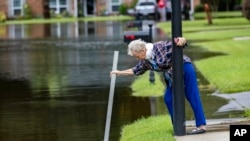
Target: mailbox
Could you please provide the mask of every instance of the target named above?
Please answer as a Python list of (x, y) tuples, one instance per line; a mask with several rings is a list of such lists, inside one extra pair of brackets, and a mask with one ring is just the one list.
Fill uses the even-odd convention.
[(125, 31), (124, 34), (124, 42), (128, 44), (132, 41), (138, 39), (140, 39), (146, 42), (150, 42), (150, 39), (149, 32), (145, 31)]
[(142, 30), (142, 20), (137, 20), (139, 21), (131, 21), (127, 23), (127, 27), (130, 28), (136, 27), (139, 29), (137, 30)]

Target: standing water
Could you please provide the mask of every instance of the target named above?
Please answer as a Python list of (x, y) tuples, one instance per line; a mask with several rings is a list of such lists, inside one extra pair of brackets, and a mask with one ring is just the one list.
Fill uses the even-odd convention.
[[(99, 141), (103, 140), (104, 134), (110, 81), (110, 77), (109, 73), (112, 68), (113, 56), (114, 50), (119, 50), (118, 69), (124, 69), (132, 67), (137, 63), (135, 59), (127, 55), (126, 45), (123, 41), (123, 33), (126, 28), (126, 24), (121, 22), (78, 22), (76, 23), (36, 24), (34, 25), (16, 25), (0, 26), (0, 63), (0, 141), (7, 141), (67, 141), (71, 140), (78, 141)], [(121, 127), (143, 117), (151, 116), (150, 99), (131, 97), (132, 91), (130, 87), (136, 77), (132, 76), (130, 77), (122, 77), (116, 78), (116, 86), (112, 113), (110, 133), (110, 141), (115, 141), (119, 140)], [(219, 107), (227, 102), (223, 100), (203, 94), (202, 98), (204, 102), (205, 109), (209, 118), (218, 117), (218, 115), (213, 115)], [(167, 37), (154, 27), (153, 34), (153, 40), (159, 40)], [(158, 114), (166, 113), (165, 106), (160, 98), (159, 103)], [(207, 101), (213, 101), (215, 106), (206, 110)], [(199, 58), (201, 55), (186, 51), (195, 59)], [(187, 111), (187, 119), (193, 119), (192, 114)]]

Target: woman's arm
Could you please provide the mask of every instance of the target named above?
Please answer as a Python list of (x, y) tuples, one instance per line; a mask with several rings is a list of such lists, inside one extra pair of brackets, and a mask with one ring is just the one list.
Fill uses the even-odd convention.
[(112, 74), (119, 75), (117, 76), (122, 75), (134, 75), (134, 73), (132, 69), (128, 69), (126, 70), (115, 70), (110, 72), (110, 77)]
[[(154, 44), (154, 48), (155, 58), (156, 63), (159, 68), (165, 70), (166, 68), (166, 70), (170, 68), (172, 66), (170, 66), (172, 62), (172, 45), (173, 47), (172, 41), (161, 41), (163, 42), (158, 42)], [(174, 38), (174, 43), (175, 43), (177, 47), (183, 47), (183, 49), (186, 45), (186, 39), (183, 37), (177, 37), (179, 38)]]

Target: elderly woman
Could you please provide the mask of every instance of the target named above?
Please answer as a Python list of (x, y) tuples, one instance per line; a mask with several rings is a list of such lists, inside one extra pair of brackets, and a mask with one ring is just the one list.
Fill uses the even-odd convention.
[[(141, 75), (148, 70), (152, 70), (162, 72), (166, 82), (167, 86), (164, 97), (164, 101), (168, 109), (168, 110), (173, 122), (173, 112), (172, 89), (172, 49), (172, 41), (161, 41), (154, 43), (147, 43), (139, 39), (133, 41), (129, 43), (128, 48), (128, 54), (135, 57), (139, 60), (138, 64), (134, 67), (130, 69), (124, 70), (115, 70), (110, 72), (111, 74), (122, 75)], [(197, 127), (188, 134), (194, 134), (205, 133), (206, 129), (205, 127), (206, 123), (205, 115), (204, 114), (197, 83), (195, 71), (190, 59), (190, 58), (184, 55), (183, 58), (184, 83), (185, 89), (184, 88), (186, 98), (190, 104), (194, 113)], [(186, 39), (182, 37), (179, 37), (174, 40), (177, 46), (181, 47), (186, 46)]]

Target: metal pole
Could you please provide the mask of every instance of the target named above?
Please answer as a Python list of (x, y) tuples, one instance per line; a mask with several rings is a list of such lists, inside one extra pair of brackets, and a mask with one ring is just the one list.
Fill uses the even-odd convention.
[[(156, 98), (152, 96), (151, 98), (150, 96), (150, 101), (151, 111), (151, 115), (156, 115)], [(149, 80), (151, 84), (154, 84), (155, 82), (155, 75), (154, 71), (150, 70), (149, 76)], [(153, 24), (148, 24), (149, 28), (149, 42), (152, 43), (153, 38), (152, 35), (153, 37), (152, 32), (152, 28)]]
[[(154, 71), (150, 70), (149, 77), (149, 81), (152, 83), (156, 82), (155, 81), (155, 76)], [(153, 36), (152, 33), (152, 28), (153, 24), (148, 24), (149, 28), (149, 41), (151, 44), (153, 39), (152, 36)]]
[(178, 136), (185, 135), (185, 102), (184, 95), (183, 66), (183, 52), (181, 47), (177, 47), (175, 43), (174, 42), (174, 38), (183, 36), (182, 35), (182, 27), (181, 8), (181, 0), (171, 0), (172, 4), (172, 32), (173, 52), (173, 89), (173, 102), (174, 112), (173, 116), (174, 130), (174, 134)]
[(143, 24), (143, 20), (141, 19), (139, 19), (139, 25), (138, 30), (141, 31), (142, 31)]
[[(110, 124), (111, 121), (112, 109), (113, 102), (114, 92), (115, 85), (116, 75), (114, 74), (111, 75), (110, 89), (109, 94), (108, 109), (107, 113), (106, 122), (104, 137), (104, 141), (109, 141)], [(117, 51), (114, 52), (113, 65), (112, 70), (116, 70), (117, 69), (117, 65), (119, 52)]]
[(153, 38), (152, 35), (153, 37), (152, 32), (152, 28), (153, 24), (148, 24), (149, 28), (149, 42), (152, 43)]
[(190, 0), (190, 6), (191, 10), (190, 8), (190, 14), (189, 12), (190, 16), (190, 20), (194, 20), (194, 0)]
[[(152, 36), (153, 32), (152, 34), (152, 28), (153, 24), (148, 24), (149, 30), (149, 38), (148, 36), (149, 40), (148, 42), (151, 43), (153, 42), (153, 36), (152, 38), (153, 34)], [(151, 73), (152, 77), (154, 77), (154, 72), (152, 70)]]

